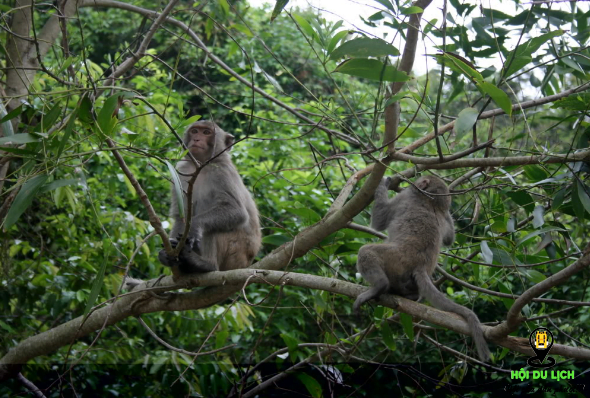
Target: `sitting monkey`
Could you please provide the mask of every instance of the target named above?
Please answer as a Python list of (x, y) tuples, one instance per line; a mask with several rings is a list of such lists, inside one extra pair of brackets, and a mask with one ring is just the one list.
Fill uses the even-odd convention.
[(477, 315), (467, 308), (453, 302), (436, 288), (430, 278), (435, 269), (441, 245), (450, 246), (454, 241), (455, 235), (453, 221), (450, 212), (451, 199), (447, 185), (440, 178), (433, 176), (423, 176), (416, 181), (415, 185), (403, 190), (390, 200), (387, 195), (390, 179), (384, 179), (376, 190), (371, 225), (376, 230), (388, 229), (388, 237), (383, 244), (365, 244), (359, 251), (356, 268), (372, 287), (358, 296), (353, 306), (354, 313), (358, 313), (362, 304), (385, 293), (392, 293), (413, 300), (423, 297), (438, 309), (458, 314), (466, 320), (474, 339), (479, 358), (483, 361), (487, 361), (490, 354)]
[[(203, 164), (208, 162), (199, 173), (193, 188), (191, 225), (188, 238), (178, 258), (172, 258), (162, 249), (159, 254), (159, 259), (163, 265), (174, 267), (173, 272), (177, 270), (182, 274), (220, 270), (221, 271), (248, 267), (261, 246), (261, 235), (257, 208), (251, 195), (244, 185), (240, 176), (230, 158), (229, 149), (234, 141), (233, 137), (211, 121), (197, 121), (188, 127), (183, 138), (184, 143), (196, 160)], [(185, 222), (180, 215), (178, 201), (173, 189), (170, 215), (175, 221), (170, 235), (172, 244), (175, 248), (185, 228)], [(177, 163), (183, 190), (186, 191), (190, 177), (196, 169), (188, 155)], [(184, 202), (186, 208), (186, 196)]]

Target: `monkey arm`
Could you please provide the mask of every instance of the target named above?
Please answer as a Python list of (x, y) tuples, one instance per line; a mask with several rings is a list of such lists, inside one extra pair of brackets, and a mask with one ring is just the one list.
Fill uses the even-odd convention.
[(380, 231), (385, 230), (394, 216), (395, 210), (394, 202), (395, 198), (390, 200), (387, 194), (390, 178), (383, 178), (375, 192), (375, 197), (371, 220), (371, 227), (376, 230)]
[(244, 206), (232, 195), (225, 192), (215, 195), (209, 206), (203, 206), (202, 211), (193, 219), (192, 228), (202, 229), (203, 232), (228, 232), (234, 230), (239, 226), (244, 224), (248, 219), (248, 214)]
[(455, 235), (454, 224), (451, 214), (447, 211), (445, 214), (445, 220), (442, 231), (442, 240), (444, 246), (450, 246), (454, 243), (455, 239)]

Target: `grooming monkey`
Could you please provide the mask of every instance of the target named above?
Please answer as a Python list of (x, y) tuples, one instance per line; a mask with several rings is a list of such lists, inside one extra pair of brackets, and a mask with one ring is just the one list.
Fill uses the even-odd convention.
[[(251, 196), (229, 156), (229, 149), (234, 141), (234, 137), (210, 121), (197, 121), (188, 127), (183, 138), (184, 143), (196, 160), (202, 163), (208, 162), (199, 173), (193, 188), (192, 199), (192, 217), (188, 238), (178, 258), (171, 257), (162, 249), (158, 257), (162, 264), (176, 268), (182, 274), (199, 272), (222, 271), (248, 267), (261, 246), (261, 235), (257, 208)], [(175, 221), (170, 235), (172, 246), (175, 248), (185, 229), (185, 222), (180, 215), (178, 201), (173, 188), (170, 215)], [(185, 193), (192, 174), (197, 170), (188, 155), (176, 165)], [(187, 197), (185, 196), (183, 205), (187, 208)]]
[(473, 336), (478, 354), (481, 360), (488, 361), (490, 353), (482, 332), (478, 316), (467, 308), (453, 302), (436, 288), (430, 278), (435, 269), (441, 245), (450, 246), (454, 241), (455, 235), (453, 222), (450, 212), (451, 199), (447, 185), (436, 176), (422, 176), (411, 186), (399, 193), (392, 199), (388, 199), (387, 192), (390, 178), (382, 180), (375, 193), (375, 200), (371, 221), (372, 229), (380, 230), (388, 229), (388, 237), (383, 244), (365, 244), (358, 252), (357, 268), (363, 277), (371, 284), (371, 288), (358, 296), (353, 306), (354, 312), (358, 314), (361, 305), (370, 300), (388, 292), (413, 300), (423, 297), (438, 309), (455, 313), (463, 317), (467, 322)]

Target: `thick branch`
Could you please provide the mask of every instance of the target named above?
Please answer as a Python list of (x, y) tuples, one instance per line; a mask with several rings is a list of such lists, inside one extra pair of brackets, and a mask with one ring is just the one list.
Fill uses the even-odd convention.
[(516, 330), (523, 320), (520, 315), (522, 308), (536, 298), (548, 291), (552, 288), (566, 281), (572, 276), (581, 271), (590, 265), (590, 243), (587, 244), (582, 257), (571, 265), (535, 285), (523, 293), (513, 304), (508, 312), (506, 322), (497, 326), (490, 332), (490, 336), (497, 337), (504, 337)]
[[(82, 316), (38, 335), (30, 337), (8, 352), (0, 361), (0, 366), (11, 364), (23, 364), (35, 357), (48, 354), (78, 338), (85, 336), (101, 328), (105, 322), (108, 327), (132, 315), (163, 311), (181, 311), (201, 308), (214, 303), (232, 291), (238, 291), (246, 282), (303, 287), (345, 295), (353, 298), (366, 289), (353, 283), (313, 275), (252, 269), (242, 269), (229, 271), (198, 274), (180, 279), (182, 286), (226, 286), (219, 288), (194, 291), (186, 293), (170, 293), (169, 299), (165, 300), (142, 294), (141, 290), (155, 281), (144, 282), (131, 293), (120, 297), (115, 304), (100, 309), (90, 314), (86, 322), (82, 326)], [(392, 295), (383, 295), (378, 303), (395, 309), (461, 334), (469, 335), (470, 331), (464, 320), (457, 315), (441, 311), (431, 307)], [(508, 337), (495, 339), (495, 343), (528, 355), (533, 354), (527, 339)], [(578, 359), (590, 360), (590, 350), (554, 344), (552, 353)], [(168, 276), (161, 280), (159, 290), (170, 290), (180, 287), (173, 282), (172, 277)], [(486, 335), (491, 331), (491, 327), (483, 326)]]
[[(11, 68), (7, 71), (6, 78), (6, 94), (10, 97), (14, 97), (9, 104), (8, 109), (11, 110), (15, 108), (20, 104), (19, 97), (26, 96), (29, 88), (33, 81), (38, 67), (38, 60), (43, 58), (51, 47), (59, 35), (61, 31), (59, 24), (60, 13), (55, 13), (51, 15), (37, 36), (38, 46), (31, 45), (25, 38), (30, 38), (32, 19), (31, 10), (32, 0), (19, 0), (15, 5), (23, 7), (16, 12), (11, 28), (13, 32), (17, 33), (22, 39), (13, 35), (9, 41), (14, 41), (15, 47), (9, 48), (8, 63)], [(70, 0), (66, 2), (63, 12), (66, 18), (72, 17), (75, 13), (77, 0)], [(39, 48), (39, 54), (34, 54)]]

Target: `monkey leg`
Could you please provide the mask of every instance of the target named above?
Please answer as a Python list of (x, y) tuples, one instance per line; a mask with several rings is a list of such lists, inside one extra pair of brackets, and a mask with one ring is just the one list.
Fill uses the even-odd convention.
[[(160, 250), (158, 257), (160, 262), (164, 265), (179, 270), (181, 274), (200, 273), (218, 270), (215, 264), (205, 259), (201, 256), (193, 251), (193, 247), (195, 243), (194, 239), (191, 238), (184, 246), (177, 259), (168, 255), (164, 249)], [(178, 241), (174, 239), (170, 239), (170, 242), (173, 248), (177, 247)]]
[(369, 289), (358, 296), (353, 305), (353, 312), (358, 315), (361, 305), (370, 300), (378, 297), (389, 290), (390, 285), (389, 280), (384, 270), (384, 258), (380, 252), (383, 245), (373, 244), (363, 246), (359, 251), (357, 262), (357, 269), (361, 274), (371, 285)]
[(181, 272), (185, 274), (209, 272), (218, 270), (217, 269), (216, 265), (195, 252), (190, 248), (185, 246), (179, 256), (180, 263), (179, 268)]

